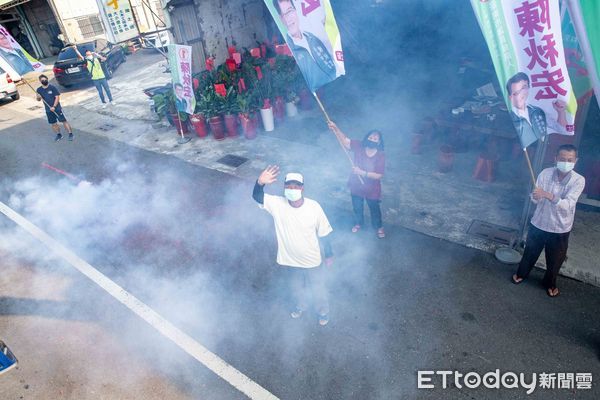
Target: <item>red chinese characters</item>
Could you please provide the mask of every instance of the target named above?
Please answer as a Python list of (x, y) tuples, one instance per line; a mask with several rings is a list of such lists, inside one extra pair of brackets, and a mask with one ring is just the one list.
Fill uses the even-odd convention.
[(556, 99), (558, 95), (565, 96), (567, 92), (562, 85), (565, 80), (562, 69), (557, 65), (557, 59), (561, 56), (557, 49), (554, 34), (551, 30), (551, 22), (549, 0), (526, 0), (513, 10), (520, 30), (519, 35), (528, 38), (527, 45), (522, 51), (530, 58), (527, 67), (531, 72), (531, 86), (539, 88), (535, 95), (535, 99)]
[(190, 98), (193, 96), (192, 91), (192, 85), (191, 66), (189, 62), (183, 61), (180, 63), (182, 75), (182, 83), (184, 90), (184, 95), (186, 98)]

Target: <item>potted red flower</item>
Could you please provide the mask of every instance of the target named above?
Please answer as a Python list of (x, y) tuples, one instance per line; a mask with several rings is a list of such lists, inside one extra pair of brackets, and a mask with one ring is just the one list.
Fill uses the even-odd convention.
[(258, 122), (257, 117), (253, 103), (255, 99), (251, 92), (247, 92), (243, 93), (238, 93), (236, 99), (239, 112), (239, 118), (243, 133), (246, 138), (250, 140), (256, 138), (257, 132), (257, 126)]

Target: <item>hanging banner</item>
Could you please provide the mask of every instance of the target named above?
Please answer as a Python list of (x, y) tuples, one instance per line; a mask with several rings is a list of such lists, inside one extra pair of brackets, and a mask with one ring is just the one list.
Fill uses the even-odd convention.
[(136, 37), (139, 35), (135, 22), (130, 2), (129, 0), (97, 0), (99, 8), (108, 30), (106, 33), (108, 40), (113, 43), (117, 43), (126, 41)]
[(171, 72), (175, 97), (176, 108), (178, 112), (183, 112), (189, 114), (193, 114), (195, 109), (196, 103), (193, 89), (192, 70), (192, 46), (176, 45), (172, 44), (168, 46), (169, 61), (169, 65)]
[[(18, 75), (23, 75), (28, 72), (37, 71), (43, 71), (46, 66), (29, 55), (12, 36), (4, 26), (0, 25), (0, 55)], [(18, 77), (14, 76), (12, 77), (16, 79)]]
[(561, 28), (559, 0), (470, 0), (488, 46), (500, 84), (507, 102), (507, 106), (523, 148), (527, 147), (551, 132), (566, 135), (574, 135), (574, 124), (577, 102), (571, 84), (566, 64)]
[(341, 42), (341, 38), (329, 0), (264, 0), (295, 59), (311, 91), (315, 92), (318, 88), (334, 80), (338, 77), (345, 74), (344, 60)]

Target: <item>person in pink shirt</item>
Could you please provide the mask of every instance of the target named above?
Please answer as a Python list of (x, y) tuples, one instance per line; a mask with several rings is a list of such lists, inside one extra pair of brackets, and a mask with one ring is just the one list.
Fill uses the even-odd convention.
[(353, 234), (358, 232), (364, 224), (364, 202), (366, 202), (370, 210), (372, 227), (376, 230), (377, 237), (382, 238), (386, 237), (382, 222), (382, 217), (380, 205), (381, 199), (381, 180), (384, 175), (385, 163), (384, 144), (381, 132), (374, 130), (368, 132), (362, 141), (350, 139), (340, 130), (334, 122), (330, 122), (329, 126), (345, 148), (354, 152), (354, 165), (348, 183), (350, 189), (355, 220), (355, 224), (352, 229)]

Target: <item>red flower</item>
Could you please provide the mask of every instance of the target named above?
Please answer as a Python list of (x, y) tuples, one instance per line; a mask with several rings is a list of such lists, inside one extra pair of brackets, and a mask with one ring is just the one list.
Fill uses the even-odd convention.
[(251, 56), (252, 56), (256, 58), (260, 58), (261, 57), (261, 53), (260, 48), (253, 48), (250, 50)]
[(258, 80), (261, 80), (263, 77), (262, 71), (260, 67), (261, 66), (255, 66), (255, 69), (257, 73), (257, 76)]
[(236, 65), (235, 61), (231, 58), (230, 58), (226, 60), (226, 65), (229, 71), (232, 72), (236, 70)]
[(240, 78), (238, 84), (238, 88), (240, 92), (242, 92), (246, 90), (246, 87), (245, 82), (243, 78)]
[(224, 84), (215, 84), (214, 86), (217, 94), (223, 96), (224, 98), (227, 94), (227, 92)]
[(208, 57), (210, 58), (207, 58), (205, 63), (207, 71), (212, 71), (214, 68), (214, 59), (212, 57)]
[(198, 88), (200, 83), (198, 79), (197, 78), (193, 78), (193, 86), (194, 90), (197, 90)]
[(228, 52), (230, 57), (236, 52), (236, 48), (235, 46), (231, 46), (229, 47), (228, 48)]

